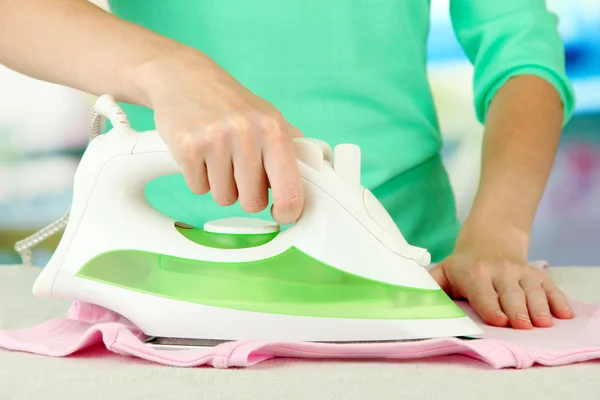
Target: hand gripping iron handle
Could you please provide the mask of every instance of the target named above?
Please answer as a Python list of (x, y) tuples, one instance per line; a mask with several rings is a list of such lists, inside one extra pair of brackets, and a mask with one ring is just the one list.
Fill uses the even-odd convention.
[[(402, 256), (413, 260), (422, 266), (428, 266), (432, 258), (426, 249), (410, 245), (403, 236), (387, 211), (369, 190), (361, 186), (361, 150), (356, 144), (339, 144), (333, 149), (323, 140), (311, 138), (296, 138), (295, 143), (295, 151), (302, 178), (314, 184), (333, 197), (381, 241), (393, 251)], [(107, 117), (115, 128), (129, 128), (129, 122), (126, 115), (110, 95), (104, 95), (97, 100), (90, 128), (90, 139), (98, 135), (101, 115)], [(169, 150), (164, 142), (156, 132), (147, 132), (140, 134), (134, 153), (162, 151), (168, 152)]]

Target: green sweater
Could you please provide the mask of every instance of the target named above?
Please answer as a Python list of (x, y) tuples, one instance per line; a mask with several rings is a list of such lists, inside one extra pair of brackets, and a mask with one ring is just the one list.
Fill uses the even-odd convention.
[[(390, 213), (410, 243), (428, 248), (435, 262), (452, 252), (460, 225), (456, 217), (453, 193), (439, 154), (442, 144), (436, 113), (426, 74), (426, 47), (429, 25), (430, 2), (426, 0), (263, 0), (245, 1), (223, 0), (171, 0), (167, 1), (109, 0), (111, 11), (116, 15), (204, 52), (256, 94), (271, 102), (308, 137), (320, 138), (333, 145), (344, 142), (358, 144), (363, 150), (363, 184), (373, 191)], [(457, 37), (467, 56), (474, 65), (474, 105), (478, 119), (484, 124), (488, 103), (500, 86), (516, 74), (535, 74), (546, 79), (557, 88), (565, 104), (565, 122), (570, 118), (574, 103), (572, 89), (565, 74), (563, 44), (557, 32), (557, 17), (546, 10), (544, 0), (450, 0), (450, 13)], [(140, 107), (125, 105), (133, 127), (139, 130), (154, 129), (152, 111)], [(199, 200), (207, 220), (241, 212), (236, 206), (226, 209), (216, 206), (208, 195)], [(183, 190), (174, 186), (164, 190)]]

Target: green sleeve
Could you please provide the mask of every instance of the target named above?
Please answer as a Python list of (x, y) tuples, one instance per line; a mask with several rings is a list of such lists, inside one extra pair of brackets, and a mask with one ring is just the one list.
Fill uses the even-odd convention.
[(450, 0), (450, 13), (454, 30), (458, 40), (468, 58), (474, 67), (474, 97), (476, 116), (481, 123), (485, 122), (488, 106), (498, 89), (509, 79), (517, 75), (531, 74), (536, 75), (546, 80), (555, 87), (562, 99), (564, 106), (564, 118), (563, 125), (569, 121), (575, 107), (575, 97), (573, 88), (565, 72), (564, 44), (557, 29), (558, 19), (556, 15), (546, 9), (545, 0)]

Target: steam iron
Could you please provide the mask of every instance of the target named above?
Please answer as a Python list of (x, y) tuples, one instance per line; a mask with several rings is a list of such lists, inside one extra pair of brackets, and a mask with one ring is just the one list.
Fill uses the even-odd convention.
[[(298, 139), (295, 144), (306, 197), (303, 213), (295, 224), (283, 231), (275, 222), (253, 218), (230, 218), (211, 221), (199, 227), (177, 221), (157, 211), (145, 195), (145, 189), (161, 176), (182, 172), (156, 131), (136, 132), (130, 126), (126, 116), (110, 96), (102, 96), (97, 100), (91, 126), (92, 139), (75, 174), (72, 209), (63, 222), (66, 228), (59, 246), (35, 283), (33, 291), (36, 296), (69, 299), (95, 304), (119, 313), (140, 328), (149, 338), (148, 345), (183, 347), (194, 345), (210, 345), (236, 340), (338, 342), (372, 342), (414, 340), (443, 337), (476, 337), (483, 332), (438, 286), (425, 267), (431, 262), (428, 250), (409, 245), (380, 202), (360, 182), (360, 150), (356, 145), (342, 144), (332, 149), (320, 140)], [(113, 128), (105, 134), (98, 135), (101, 116), (110, 119)], [(55, 224), (44, 236), (58, 230)], [(31, 247), (31, 238), (20, 247)]]

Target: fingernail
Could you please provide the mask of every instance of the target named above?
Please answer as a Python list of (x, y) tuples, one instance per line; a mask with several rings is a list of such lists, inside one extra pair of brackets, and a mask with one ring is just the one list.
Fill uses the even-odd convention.
[(529, 316), (527, 314), (519, 313), (516, 315), (517, 319), (531, 323)]
[(507, 315), (505, 314), (501, 311), (496, 311), (496, 315), (497, 315), (504, 319), (508, 319)]

